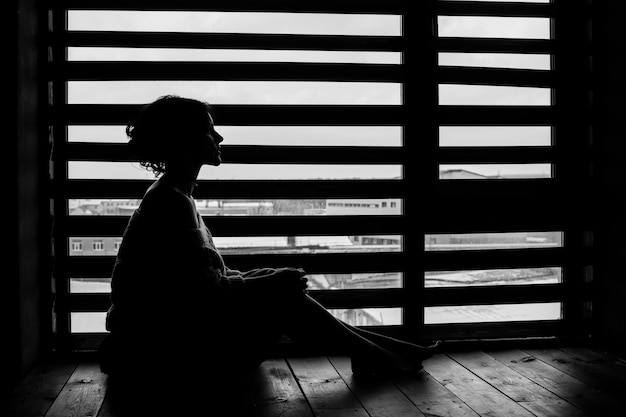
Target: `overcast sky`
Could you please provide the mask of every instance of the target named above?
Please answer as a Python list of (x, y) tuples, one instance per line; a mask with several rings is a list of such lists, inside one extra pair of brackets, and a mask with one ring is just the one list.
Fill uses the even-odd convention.
[[(214, 81), (191, 82), (71, 82), (68, 86), (69, 103), (143, 104), (165, 94), (176, 94), (200, 99), (215, 104), (304, 104), (393, 105), (402, 104), (401, 85), (392, 83), (284, 82), (232, 82)], [(401, 36), (401, 16), (296, 13), (156, 12), (129, 12), (69, 11), (68, 30), (272, 33)], [(401, 54), (385, 52), (285, 51), (187, 50), (102, 48), (70, 48), (68, 56), (72, 60), (272, 61), (281, 62), (341, 62), (401, 64)], [(402, 133), (399, 127), (364, 128), (292, 127), (259, 128), (218, 126), (227, 144), (302, 145), (351, 145), (402, 146)], [(219, 168), (205, 167), (200, 177), (213, 178), (311, 178), (322, 176), (332, 178), (398, 178), (401, 174), (401, 166), (349, 166), (306, 167), (302, 165), (279, 167), (258, 166), (236, 166), (225, 164)], [(442, 17), (438, 19), (439, 36), (522, 38), (547, 39), (550, 33), (549, 20), (541, 18), (467, 17)], [(550, 89), (482, 86), (441, 85), (439, 104), (548, 105), (550, 101)], [(513, 128), (441, 128), (440, 140), (441, 146), (550, 145), (550, 128)], [(550, 69), (550, 57), (545, 55), (524, 54), (448, 54), (439, 55), (440, 65), (452, 65), (544, 69)], [(74, 163), (70, 167), (70, 175), (78, 177), (153, 178), (131, 164), (110, 165)], [(126, 141), (122, 128), (71, 128), (70, 141)], [(487, 174), (502, 173), (513, 167), (485, 167)], [(546, 167), (533, 167), (542, 171)]]

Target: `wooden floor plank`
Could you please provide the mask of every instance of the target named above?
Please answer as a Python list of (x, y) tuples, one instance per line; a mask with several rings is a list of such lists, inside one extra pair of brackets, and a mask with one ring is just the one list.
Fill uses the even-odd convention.
[(47, 411), (68, 380), (78, 364), (76, 361), (57, 360), (48, 362), (42, 364), (32, 371), (16, 389), (4, 400), (0, 409), (0, 415), (5, 417), (44, 416)]
[[(625, 363), (615, 357), (593, 349), (577, 347), (564, 347), (560, 349), (488, 350), (439, 354), (424, 362), (425, 370), (409, 377), (382, 379), (353, 378), (348, 357), (318, 357), (267, 360), (249, 379), (232, 377), (216, 380), (213, 375), (201, 375), (198, 380), (143, 380), (140, 374), (130, 385), (130, 392), (136, 407), (127, 407), (115, 399), (115, 391), (96, 363), (56, 362), (42, 366), (28, 376), (2, 406), (1, 417), (107, 417), (179, 415), (224, 415), (242, 417), (374, 417), (439, 416), (478, 417), (537, 416), (579, 417), (583, 416), (620, 417), (626, 415)], [(148, 396), (143, 399), (137, 392), (137, 386), (144, 386)]]
[(367, 417), (368, 414), (326, 357), (306, 357), (304, 358), (289, 358), (288, 362), (311, 407), (315, 416), (324, 417)]
[(45, 416), (48, 417), (88, 417), (96, 416), (102, 404), (105, 393), (105, 384), (106, 376), (100, 372), (99, 364), (95, 363), (85, 363), (79, 365), (73, 373), (48, 411)]
[(398, 378), (393, 381), (398, 387), (416, 406), (424, 415), (429, 416), (454, 417), (478, 417), (478, 414), (469, 407), (461, 400), (426, 372), (420, 372), (417, 376), (409, 378)]
[(618, 354), (612, 349), (605, 346), (601, 346), (593, 347), (593, 346), (588, 348), (588, 350), (591, 350), (601, 355), (605, 356), (611, 360), (622, 363), (622, 364), (626, 365), (626, 352), (621, 352)]
[(533, 414), (480, 378), (447, 356), (439, 353), (424, 363), (425, 370), (438, 381), (480, 415), (484, 417), (533, 417)]
[(312, 417), (313, 414), (288, 365), (284, 359), (268, 359), (251, 376), (251, 388), (258, 413), (260, 417)]
[(507, 366), (501, 362), (481, 351), (450, 354), (449, 356), (464, 367), (478, 376), (538, 417), (584, 417), (585, 413), (571, 404)]
[[(597, 366), (591, 366), (575, 359), (567, 353), (558, 349), (524, 349), (525, 352), (576, 378), (589, 385), (605, 392), (621, 396), (626, 390), (626, 380), (616, 377), (605, 370)], [(626, 401), (624, 410), (626, 410)]]
[(573, 361), (581, 366), (598, 372), (611, 380), (615, 381), (622, 386), (626, 383), (626, 363), (616, 358), (587, 348), (575, 347), (559, 349), (571, 357)]
[(491, 351), (487, 350), (486, 353), (538, 384), (581, 409), (590, 416), (624, 416), (621, 401), (594, 388), (543, 361), (538, 360), (524, 351), (519, 350)]
[(388, 378), (360, 378), (356, 377), (352, 374), (350, 358), (344, 356), (340, 357), (330, 357), (329, 360), (371, 417), (413, 417), (424, 416), (406, 396)]

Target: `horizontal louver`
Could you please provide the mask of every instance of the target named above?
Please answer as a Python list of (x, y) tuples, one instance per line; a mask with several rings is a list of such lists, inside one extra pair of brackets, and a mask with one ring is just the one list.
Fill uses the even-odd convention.
[[(125, 223), (152, 179), (138, 170), (119, 133), (108, 134), (106, 128), (122, 128), (150, 95), (189, 90), (188, 85), (201, 86), (198, 98), (212, 102), (218, 129), (292, 128), (359, 129), (349, 140), (337, 132), (337, 144), (298, 142), (297, 134), (280, 143), (248, 138), (250, 130), (241, 130), (241, 143), (223, 143), (224, 176), (215, 170), (201, 176), (194, 194), (215, 237), (224, 241), (226, 262), (233, 268), (292, 265), (305, 268), (312, 276), (312, 294), (331, 310), (353, 309), (378, 330), (417, 340), (441, 337), (461, 340), (581, 334), (590, 288), (589, 277), (593, 262), (590, 216), (566, 214), (590, 211), (591, 202), (581, 197), (590, 184), (586, 89), (590, 87), (584, 66), (566, 65), (585, 57), (591, 45), (576, 26), (560, 23), (570, 15), (583, 20), (588, 10), (560, 2), (525, 3), (440, 0), (427, 2), (383, 1), (254, 2), (250, 1), (192, 2), (66, 1), (53, 8), (51, 77), (54, 101), (49, 115), (54, 134), (53, 177), (57, 327), (61, 347), (94, 348), (103, 331), (98, 326), (108, 305), (107, 282)], [(84, 28), (82, 20), (96, 16), (106, 23), (109, 12), (204, 15), (213, 12), (253, 19), (312, 16), (366, 22), (354, 33), (325, 28), (249, 32), (140, 28)], [(226, 50), (237, 58), (139, 59), (132, 52), (154, 52), (156, 58), (161, 51)], [(314, 55), (320, 52), (373, 54), (356, 63), (345, 55), (337, 62)], [(266, 96), (211, 95), (210, 91), (244, 91), (248, 88)], [(305, 53), (301, 61), (270, 57), (270, 52)], [(301, 202), (297, 212), (278, 214), (282, 201)], [(264, 51), (262, 58), (246, 60), (244, 51)], [(276, 99), (265, 91), (284, 88), (289, 91)], [(94, 133), (95, 140), (72, 131), (78, 127)], [(259, 214), (244, 206), (262, 210), (269, 202), (273, 211)], [(224, 215), (225, 203), (233, 206), (232, 216)], [(391, 27), (389, 34), (379, 34), (385, 24)], [(491, 22), (485, 36), (480, 33), (486, 22)], [(575, 73), (576, 84), (565, 80)]]

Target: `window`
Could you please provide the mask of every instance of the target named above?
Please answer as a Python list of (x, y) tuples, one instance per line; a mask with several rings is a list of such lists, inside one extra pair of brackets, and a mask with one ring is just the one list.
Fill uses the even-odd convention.
[(75, 240), (71, 242), (71, 248), (70, 250), (74, 252), (81, 252), (82, 250), (82, 241), (79, 241)]
[[(576, 1), (491, 2), (439, 0), (417, 4), (397, 1), (264, 3), (260, 5), (221, 3), (217, 11), (211, 3), (154, 10), (133, 0), (111, 6), (103, 0), (52, 7), (52, 68), (55, 204), (55, 280), (58, 297), (57, 330), (61, 346), (90, 349), (103, 333), (110, 274), (126, 222), (152, 178), (126, 155), (124, 125), (139, 107), (163, 94), (180, 94), (212, 102), (228, 159), (220, 168), (203, 167), (195, 194), (197, 207), (209, 225), (228, 265), (241, 270), (274, 263), (302, 267), (310, 273), (311, 294), (340, 318), (384, 332), (410, 338), (483, 339), (542, 336), (582, 336), (587, 330), (593, 251), (589, 200), (593, 148), (588, 83), (568, 83), (563, 80), (587, 80), (589, 52), (585, 21), (588, 11)], [(93, 253), (75, 250), (80, 239), (93, 239)], [(575, 12), (576, 23), (557, 11), (558, 6)], [(569, 220), (572, 207), (576, 207), (576, 221)], [(424, 10), (409, 13), (407, 6)]]

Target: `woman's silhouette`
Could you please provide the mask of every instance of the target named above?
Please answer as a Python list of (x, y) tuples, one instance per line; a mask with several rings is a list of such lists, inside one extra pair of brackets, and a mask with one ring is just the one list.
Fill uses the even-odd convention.
[(220, 145), (223, 139), (216, 131), (209, 105), (200, 101), (174, 96), (165, 96), (144, 107), (127, 129), (130, 150), (143, 166), (155, 172), (158, 178), (147, 190), (140, 205), (128, 222), (112, 275), (111, 306), (107, 314), (107, 336), (100, 349), (102, 371), (111, 375), (148, 375), (155, 372), (164, 375), (185, 375), (190, 372), (248, 371), (261, 363), (283, 335), (310, 347), (339, 352), (352, 358), (353, 372), (370, 375), (418, 371), (421, 367), (421, 361), (432, 354), (437, 345), (424, 347), (357, 328), (337, 319), (306, 293), (307, 279), (303, 270), (294, 268), (264, 268), (243, 272), (228, 268), (214, 245), (211, 234), (197, 211), (192, 195), (199, 171), (203, 164), (218, 166), (221, 162)]

